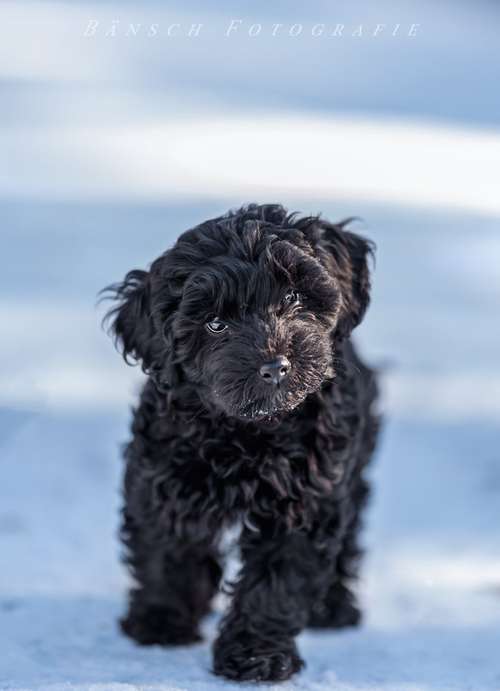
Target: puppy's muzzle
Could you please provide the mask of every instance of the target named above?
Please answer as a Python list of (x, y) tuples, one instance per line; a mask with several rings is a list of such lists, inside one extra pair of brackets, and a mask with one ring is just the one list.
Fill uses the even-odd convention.
[(278, 386), (287, 378), (291, 368), (291, 362), (284, 356), (279, 356), (271, 361), (262, 365), (259, 370), (260, 377), (264, 383), (274, 386)]

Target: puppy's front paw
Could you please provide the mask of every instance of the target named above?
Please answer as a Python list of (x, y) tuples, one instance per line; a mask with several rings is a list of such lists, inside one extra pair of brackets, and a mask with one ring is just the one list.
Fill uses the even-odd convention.
[(189, 623), (178, 622), (167, 608), (157, 606), (133, 607), (126, 617), (120, 620), (120, 624), (122, 631), (141, 645), (184, 645), (197, 642), (202, 640), (196, 627)]
[(300, 670), (304, 664), (298, 653), (293, 640), (275, 644), (264, 641), (248, 639), (244, 640), (236, 638), (232, 640), (226, 640), (222, 642), (216, 642), (214, 652), (214, 670), (215, 674), (234, 680), (243, 681), (284, 681)]

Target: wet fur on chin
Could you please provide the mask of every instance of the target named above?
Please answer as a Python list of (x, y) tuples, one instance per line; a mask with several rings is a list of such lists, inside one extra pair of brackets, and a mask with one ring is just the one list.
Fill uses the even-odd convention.
[[(139, 362), (148, 378), (132, 421), (132, 438), (126, 449), (122, 534), (127, 561), (135, 581), (122, 629), (139, 643), (184, 644), (199, 640), (199, 621), (208, 611), (222, 577), (221, 532), (236, 520), (243, 524), (240, 540), (242, 567), (214, 647), (214, 672), (232, 679), (269, 681), (286, 679), (303, 666), (293, 639), (304, 626), (337, 627), (358, 624), (360, 614), (349, 586), (356, 573), (360, 553), (357, 542), (360, 514), (369, 491), (363, 474), (375, 444), (379, 421), (373, 409), (377, 394), (375, 375), (355, 353), (348, 336), (362, 319), (369, 302), (370, 279), (368, 261), (374, 247), (365, 239), (348, 231), (346, 223), (332, 224), (320, 218), (289, 214), (282, 206), (253, 204), (204, 223), (182, 234), (173, 247), (153, 262), (148, 271), (134, 270), (107, 291), (117, 301), (107, 318), (127, 362)], [(279, 386), (269, 386), (258, 373), (261, 365), (279, 356), (287, 357), (291, 368)], [(224, 325), (219, 334), (206, 327), (216, 319)]]

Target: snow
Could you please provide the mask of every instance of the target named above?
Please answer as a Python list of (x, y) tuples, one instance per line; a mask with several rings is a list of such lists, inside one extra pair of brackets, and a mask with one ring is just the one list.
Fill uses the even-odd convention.
[[(147, 207), (67, 204), (32, 204), (29, 211), (14, 202), (7, 204), (6, 252), (0, 311), (4, 328), (0, 374), (2, 393), (0, 419), (2, 482), (0, 486), (0, 530), (3, 557), (0, 578), (0, 689), (121, 689), (194, 690), (239, 688), (210, 674), (210, 644), (215, 634), (218, 614), (206, 620), (206, 642), (193, 647), (170, 650), (137, 648), (118, 633), (116, 621), (124, 607), (127, 578), (120, 565), (117, 532), (121, 470), (119, 444), (127, 438), (128, 407), (141, 380), (137, 370), (126, 368), (99, 327), (100, 311), (94, 308), (94, 296), (101, 286), (158, 253), (187, 225), (216, 211), (208, 206)], [(304, 632), (298, 641), (308, 667), (280, 689), (360, 691), (376, 689), (396, 691), (499, 691), (500, 671), (497, 654), (500, 625), (500, 557), (498, 529), (500, 516), (499, 411), (495, 398), (500, 374), (497, 354), (498, 324), (490, 318), (500, 301), (498, 291), (485, 278), (482, 267), (494, 265), (494, 222), (486, 217), (408, 213), (401, 209), (372, 207), (361, 202), (356, 209), (369, 221), (363, 228), (379, 245), (372, 310), (357, 336), (366, 357), (384, 368), (386, 423), (373, 472), (374, 493), (365, 524), (367, 555), (359, 588), (367, 619), (359, 631), (326, 633)], [(38, 227), (50, 229), (44, 237), (45, 256), (58, 256), (51, 275), (38, 261)], [(470, 245), (477, 260), (471, 265), (466, 252), (444, 253), (452, 238), (457, 249)], [(342, 217), (349, 208), (332, 202), (324, 204), (325, 215)], [(133, 234), (139, 217), (148, 231), (138, 239)], [(9, 265), (20, 269), (17, 286), (10, 280)], [(71, 241), (60, 242), (63, 228), (70, 228)], [(119, 232), (106, 228), (110, 216)], [(413, 260), (402, 266), (406, 251)]]
[[(9, 194), (16, 195), (16, 189), (43, 198), (56, 199), (77, 194), (84, 198), (156, 200), (189, 196), (217, 200), (224, 194), (242, 198), (250, 188), (255, 198), (293, 194), (309, 201), (326, 199), (334, 189), (336, 198), (355, 200), (360, 198), (428, 208), (460, 209), (496, 214), (500, 213), (500, 203), (497, 193), (497, 172), (500, 167), (500, 135), (494, 130), (437, 126), (434, 122), (421, 123), (390, 118), (381, 122), (373, 118), (294, 115), (270, 112), (256, 118), (243, 114), (205, 116), (203, 126), (182, 114), (172, 118), (163, 115), (140, 126), (57, 126), (29, 134), (22, 128), (6, 131), (0, 141), (9, 169), (4, 185)], [(470, 184), (470, 170), (476, 171), (474, 185)], [(266, 153), (266, 166), (262, 165), (262, 151)], [(68, 156), (74, 163), (68, 171)], [(134, 167), (126, 164), (134, 159)], [(238, 165), (243, 158), (245, 166)]]
[[(344, 633), (303, 633), (298, 644), (309, 665), (297, 680), (283, 685), (284, 689), (341, 689), (347, 691), (367, 689), (499, 689), (500, 669), (495, 664), (499, 630), (500, 562), (497, 531), (500, 484), (497, 455), (491, 452), (498, 438), (497, 426), (389, 421), (373, 475), (376, 491), (367, 520), (368, 557), (360, 589), (367, 615), (366, 625), (359, 631)], [(14, 415), (7, 421), (11, 436), (3, 445), (3, 465), (8, 471), (2, 485), (1, 531), (4, 557), (1, 578), (1, 688), (74, 689), (207, 689), (234, 688), (211, 677), (209, 644), (215, 633), (215, 619), (206, 622), (207, 642), (193, 647), (170, 650), (137, 648), (117, 632), (116, 620), (123, 608), (125, 579), (117, 561), (116, 526), (120, 469), (116, 441), (124, 437), (124, 416), (111, 415), (35, 414), (31, 416)]]
[[(378, 244), (372, 306), (356, 337), (366, 358), (381, 368), (385, 427), (372, 473), (374, 491), (365, 522), (366, 557), (358, 589), (365, 613), (364, 627), (351, 632), (303, 632), (298, 643), (308, 667), (290, 682), (261, 688), (306, 691), (500, 691), (500, 586), (500, 282), (498, 89), (494, 89), (498, 59), (498, 6), (487, 1), (395, 2), (274, 3), (219, 0), (216, 9), (196, 0), (188, 11), (178, 3), (141, 2), (141, 17), (130, 2), (11, 2), (1, 3), (2, 86), (0, 179), (2, 268), (0, 278), (0, 688), (33, 691), (203, 691), (260, 688), (221, 681), (210, 673), (210, 647), (224, 601), (204, 624), (205, 642), (186, 649), (139, 648), (118, 633), (116, 621), (123, 611), (128, 580), (120, 562), (117, 536), (122, 468), (120, 445), (128, 436), (129, 410), (142, 380), (138, 369), (127, 369), (98, 325), (104, 310), (95, 308), (97, 291), (135, 267), (144, 267), (191, 225), (247, 201), (281, 201), (291, 208), (336, 219), (356, 215), (363, 219), (355, 227)], [(421, 23), (417, 39), (328, 40), (238, 36), (229, 44), (216, 34), (236, 17), (267, 26), (273, 22)], [(83, 39), (83, 29), (91, 17), (103, 21), (203, 22), (206, 27), (199, 40)]]

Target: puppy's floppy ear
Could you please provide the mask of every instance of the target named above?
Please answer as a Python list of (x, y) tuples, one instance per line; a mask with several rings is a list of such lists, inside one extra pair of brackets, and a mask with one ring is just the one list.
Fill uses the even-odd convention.
[(150, 277), (148, 271), (136, 270), (129, 271), (123, 281), (105, 288), (102, 292), (104, 297), (115, 299), (119, 303), (109, 311), (104, 318), (104, 322), (109, 325), (110, 330), (114, 335), (115, 341), (128, 365), (139, 361), (144, 371), (148, 371), (152, 363), (153, 355), (152, 351), (154, 327), (151, 312)]
[(344, 229), (352, 219), (348, 219), (338, 224), (332, 224), (320, 221), (321, 235), (320, 245), (329, 253), (327, 261), (329, 270), (339, 284), (342, 299), (336, 332), (340, 338), (347, 338), (355, 327), (362, 321), (370, 299), (370, 274), (368, 260), (374, 255), (375, 245), (363, 237)]

